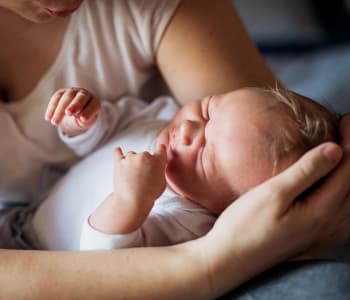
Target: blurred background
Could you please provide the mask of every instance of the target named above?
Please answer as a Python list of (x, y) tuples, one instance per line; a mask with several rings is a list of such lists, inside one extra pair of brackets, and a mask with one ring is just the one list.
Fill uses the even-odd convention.
[(249, 33), (266, 59), (269, 65), (285, 86), (295, 91), (312, 98), (326, 105), (330, 106), (339, 113), (350, 113), (350, 0), (233, 0)]

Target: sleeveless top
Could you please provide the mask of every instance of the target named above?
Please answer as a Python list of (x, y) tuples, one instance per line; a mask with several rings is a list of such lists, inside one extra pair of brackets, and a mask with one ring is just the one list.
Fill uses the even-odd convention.
[(143, 96), (142, 92), (147, 82), (157, 74), (155, 55), (163, 34), (180, 1), (181, 0), (106, 0), (102, 1), (86, 0), (78, 11), (72, 15), (60, 50), (56, 59), (46, 73), (30, 93), (21, 101), (10, 103), (0, 103), (0, 135), (2, 139), (0, 145), (0, 203), (8, 203), (16, 205), (20, 202), (36, 202), (43, 198), (52, 184), (79, 158), (63, 144), (58, 137), (56, 128), (44, 120), (44, 115), (50, 96), (58, 89), (64, 87), (77, 86), (89, 89), (100, 99), (115, 101), (123, 95)]

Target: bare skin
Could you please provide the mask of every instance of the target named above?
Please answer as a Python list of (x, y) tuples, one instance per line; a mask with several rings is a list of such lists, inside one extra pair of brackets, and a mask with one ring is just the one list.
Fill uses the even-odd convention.
[[(236, 206), (232, 206), (220, 219), (218, 224), (207, 238), (168, 248), (131, 249), (106, 252), (68, 253), (37, 251), (0, 251), (1, 262), (0, 267), (1, 299), (128, 299), (163, 299), (210, 299), (234, 287), (276, 263), (296, 254), (321, 240), (329, 238), (333, 233), (341, 229), (338, 220), (349, 220), (350, 208), (344, 204), (349, 202), (349, 186), (342, 180), (350, 176), (349, 148), (346, 148), (345, 159), (333, 174), (306, 203), (304, 210), (292, 205), (286, 217), (291, 227), (279, 227), (284, 220), (275, 216), (276, 206), (265, 205), (265, 213), (257, 220), (255, 214), (262, 204), (270, 204), (270, 193), (275, 195), (273, 203), (294, 203), (288, 195), (297, 195), (303, 191), (306, 182), (314, 181), (331, 170), (339, 160), (341, 151), (336, 145), (329, 145), (333, 151), (333, 163), (328, 162), (319, 147), (295, 167), (300, 176), (292, 182), (282, 174), (261, 186), (260, 193), (248, 194), (253, 198), (238, 203), (249, 203), (254, 207), (240, 206), (259, 224), (275, 225), (267, 226), (250, 227), (252, 239), (240, 242), (237, 252), (230, 236), (219, 230), (220, 226), (233, 235), (241, 230), (245, 223), (230, 217), (235, 215)], [(157, 55), (159, 67), (176, 97), (183, 102), (210, 94), (219, 94), (242, 86), (259, 85), (274, 85), (276, 80), (253, 45), (228, 0), (218, 1), (205, 0), (201, 1), (184, 0), (178, 9), (164, 36)], [(31, 91), (57, 56), (69, 19), (60, 19), (44, 25), (27, 21), (2, 8), (0, 12), (0, 39), (5, 47), (0, 47), (0, 87), (9, 102), (18, 101)], [(288, 249), (281, 249), (275, 246), (284, 242), (292, 235), (298, 237)], [(262, 264), (257, 258), (261, 252), (266, 254), (266, 261)], [(304, 235), (314, 224), (319, 224), (311, 235)], [(256, 243), (255, 236), (265, 236), (267, 240)], [(257, 196), (260, 200), (258, 208), (254, 205)], [(15, 2), (1, 0), (0, 5)], [(348, 222), (344, 222), (342, 228), (348, 229)], [(177, 59), (173, 58), (173, 52), (178, 53)], [(349, 144), (349, 131), (345, 135)], [(319, 202), (324, 203), (320, 209)], [(193, 32), (190, 37), (188, 30)]]
[[(201, 98), (207, 95), (221, 94), (236, 89), (248, 86), (276, 86), (277, 79), (269, 69), (253, 43), (248, 36), (241, 22), (237, 13), (232, 7), (232, 1), (226, 0), (215, 2), (210, 0), (196, 1), (188, 0), (181, 3), (176, 15), (170, 24), (159, 47), (157, 58), (160, 70), (175, 96), (182, 104), (190, 100)], [(189, 34), (189, 28), (191, 28), (191, 34)]]
[(5, 100), (9, 102), (14, 102), (22, 99), (32, 90), (53, 63), (60, 49), (69, 20), (69, 18), (55, 20), (54, 22), (43, 25), (31, 22), (20, 17), (0, 7), (0, 39), (5, 47), (0, 47), (0, 88), (3, 92)]

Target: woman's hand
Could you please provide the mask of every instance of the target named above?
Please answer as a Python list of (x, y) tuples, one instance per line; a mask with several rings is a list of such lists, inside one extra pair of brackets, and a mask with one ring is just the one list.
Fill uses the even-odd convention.
[(89, 221), (92, 226), (100, 231), (111, 234), (124, 234), (129, 233), (139, 228), (144, 222), (152, 208), (156, 199), (162, 194), (166, 186), (165, 174), (166, 156), (166, 150), (161, 144), (154, 155), (148, 152), (136, 153), (131, 151), (124, 155), (120, 148), (116, 149), (114, 169), (114, 192), (107, 197), (90, 217)]
[(96, 120), (100, 109), (100, 103), (92, 93), (82, 88), (63, 88), (54, 93), (49, 102), (45, 115), (45, 119), (56, 126), (60, 126), (64, 134), (71, 137), (81, 134), (90, 128)]
[[(305, 154), (299, 161), (277, 176), (272, 178), (244, 195), (226, 209), (217, 221), (214, 227), (204, 239), (206, 245), (201, 247), (204, 251), (208, 266), (208, 275), (212, 284), (212, 289), (222, 291), (223, 287), (232, 288), (232, 282), (240, 284), (253, 276), (277, 263), (287, 259), (325, 240), (329, 240), (336, 236), (338, 241), (348, 236), (350, 232), (350, 185), (348, 184), (350, 176), (350, 117), (344, 117), (341, 124), (341, 133), (343, 137), (343, 152), (337, 144), (329, 143), (323, 144)], [(322, 183), (310, 193), (304, 193), (308, 188), (325, 176)]]
[[(350, 219), (347, 214), (345, 218), (336, 220), (336, 226), (334, 234), (326, 235), (322, 238), (315, 244), (301, 254), (301, 258), (300, 256), (296, 257), (299, 259), (317, 258), (320, 254), (321, 255), (326, 251), (343, 243), (349, 240), (350, 236)], [(341, 144), (345, 152), (345, 155), (349, 153), (350, 147), (350, 115), (342, 119), (340, 123), (340, 131), (342, 134), (342, 140)], [(336, 186), (347, 191), (347, 195), (344, 199), (344, 203), (350, 202), (349, 181), (349, 174), (343, 176), (343, 175), (338, 176), (333, 179), (334, 185), (332, 182), (330, 185), (329, 190)], [(343, 160), (349, 159), (345, 156)], [(345, 210), (345, 215), (347, 213)], [(344, 164), (348, 167), (348, 165)]]

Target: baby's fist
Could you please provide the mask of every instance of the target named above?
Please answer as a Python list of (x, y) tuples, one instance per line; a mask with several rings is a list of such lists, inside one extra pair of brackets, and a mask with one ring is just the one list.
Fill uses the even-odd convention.
[(60, 126), (63, 132), (69, 136), (75, 136), (84, 132), (95, 122), (100, 109), (100, 104), (93, 94), (86, 90), (81, 88), (63, 88), (54, 93), (49, 102), (47, 110), (45, 114), (45, 119), (56, 126)]

